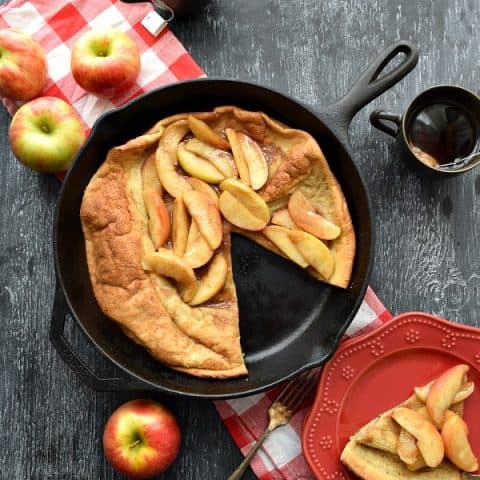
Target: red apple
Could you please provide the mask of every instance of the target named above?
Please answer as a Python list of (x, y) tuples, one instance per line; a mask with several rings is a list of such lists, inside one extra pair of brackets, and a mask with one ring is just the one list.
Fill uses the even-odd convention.
[(155, 401), (143, 399), (128, 402), (119, 407), (108, 420), (103, 435), (103, 446), (106, 457), (113, 468), (122, 474), (137, 479), (145, 479), (162, 473), (173, 463), (179, 452), (181, 436), (179, 426), (175, 418), (171, 412)]
[(118, 96), (126, 92), (134, 83), (140, 71), (140, 58), (137, 46), (127, 34), (117, 29), (105, 29), (101, 30), (91, 30), (82, 35), (73, 46), (71, 58), (71, 68), (74, 79), (84, 90), (102, 97), (111, 98)]
[(45, 54), (43, 47), (33, 38), (28, 34), (16, 29), (8, 28), (0, 30), (0, 95), (11, 99), (24, 101), (32, 99), (42, 91), (47, 81), (47, 66)]
[(85, 132), (78, 114), (69, 104), (56, 97), (39, 97), (23, 105), (15, 114), (9, 127), (9, 137), (12, 150), (17, 159), (26, 166), (36, 171), (52, 173), (66, 170), (69, 166), (85, 139)]

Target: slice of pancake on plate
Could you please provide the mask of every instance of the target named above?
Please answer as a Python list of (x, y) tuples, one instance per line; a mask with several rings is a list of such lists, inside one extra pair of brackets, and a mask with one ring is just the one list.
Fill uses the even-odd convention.
[(145, 134), (111, 150), (85, 190), (80, 212), (86, 247), (87, 262), (94, 293), (103, 312), (117, 323), (130, 338), (146, 348), (153, 357), (172, 368), (195, 376), (215, 378), (235, 377), (247, 374), (240, 342), (239, 315), (230, 252), (230, 232), (235, 231), (294, 262), (321, 281), (343, 288), (348, 288), (355, 254), (355, 235), (345, 198), (316, 141), (306, 132), (289, 128), (260, 112), (251, 112), (227, 105), (210, 112), (180, 114), (161, 120)]

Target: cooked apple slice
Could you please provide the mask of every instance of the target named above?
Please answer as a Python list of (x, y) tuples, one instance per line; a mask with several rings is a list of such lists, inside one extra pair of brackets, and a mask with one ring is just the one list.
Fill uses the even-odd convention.
[(150, 154), (147, 158), (143, 163), (141, 169), (143, 191), (151, 190), (159, 192), (161, 195), (162, 191), (162, 186), (156, 170), (155, 159), (155, 154)]
[(436, 379), (429, 392), (426, 399), (426, 406), (430, 416), (435, 425), (440, 428), (443, 422), (446, 410), (449, 408), (458, 392), (462, 389), (465, 376), (469, 369), (469, 365), (461, 364), (453, 367), (444, 372), (441, 376)]
[(258, 143), (253, 140), (248, 136), (240, 132), (227, 129), (226, 132), (232, 148), (234, 159), (242, 181), (256, 190), (260, 189), (266, 182), (268, 178), (268, 165), (264, 155)]
[(250, 188), (238, 180), (232, 179), (226, 179), (220, 185), (220, 189), (224, 191), (220, 194), (219, 202), (220, 210), (225, 218), (231, 223), (236, 226), (247, 230), (256, 231), (261, 230), (268, 224), (270, 217), (270, 213), (266, 202), (255, 192)]
[(341, 232), (341, 228), (334, 224), (315, 211), (313, 206), (301, 192), (298, 190), (291, 195), (288, 204), (288, 211), (295, 224), (302, 229), (323, 240), (332, 240), (338, 238)]
[(209, 245), (200, 231), (196, 221), (192, 219), (188, 236), (186, 251), (183, 258), (187, 264), (194, 268), (199, 268), (207, 264), (214, 254), (214, 250)]
[(273, 214), (271, 219), (271, 223), (277, 225), (282, 226), (289, 229), (298, 229), (297, 225), (294, 223), (288, 211), (288, 209), (282, 209), (277, 211)]
[(149, 190), (145, 190), (143, 194), (144, 201), (149, 219), (148, 224), (150, 236), (151, 236), (155, 249), (161, 248), (170, 236), (171, 226), (170, 215), (159, 191)]
[(218, 208), (218, 196), (215, 190), (207, 183), (197, 178), (193, 177), (189, 177), (188, 180), (194, 189), (203, 193), (207, 195)]
[(405, 430), (406, 429), (401, 428), (398, 439), (397, 444), (397, 452), (400, 458), (404, 463), (408, 465), (412, 465), (418, 461), (418, 457), (420, 456), (420, 452), (416, 444), (416, 438), (411, 434)]
[(221, 173), (227, 178), (236, 178), (238, 174), (233, 158), (231, 154), (223, 150), (215, 148), (195, 138), (194, 138), (187, 142), (185, 146), (187, 150), (200, 156), (207, 160)]
[(232, 129), (228, 128), (225, 130), (233, 155), (234, 161), (240, 177), (241, 181), (245, 184), (249, 186), (251, 185), (250, 175), (249, 172), (249, 168), (244, 156), (243, 150), (240, 144), (239, 133)]
[(266, 237), (290, 259), (304, 269), (309, 265), (292, 242), (289, 236), (290, 230), (284, 227), (276, 225), (270, 225), (264, 228), (263, 233)]
[(335, 266), (335, 262), (332, 254), (326, 245), (320, 240), (314, 236), (306, 232), (298, 230), (289, 230), (288, 232), (291, 240), (302, 256), (308, 263), (312, 267), (327, 281), (332, 276)]
[(478, 468), (478, 461), (472, 450), (468, 440), (468, 428), (464, 420), (457, 415), (451, 415), (445, 422), (441, 430), (441, 434), (445, 447), (445, 453), (449, 460), (461, 470), (468, 472), (475, 472)]
[(209, 183), (218, 184), (225, 178), (210, 162), (195, 154), (186, 150), (185, 146), (182, 142), (178, 147), (177, 153), (180, 166), (190, 175), (205, 181)]
[(172, 197), (176, 198), (180, 196), (186, 191), (192, 190), (192, 187), (186, 179), (186, 178), (178, 173), (176, 168), (177, 164), (177, 149), (180, 142), (188, 131), (188, 126), (186, 121), (177, 121), (166, 128), (162, 136), (162, 142), (160, 142), (156, 152), (156, 169), (162, 185), (165, 189)]
[(222, 241), (223, 233), (223, 228), (222, 221), (219, 210), (216, 205), (208, 195), (199, 191), (193, 190), (183, 195), (183, 200), (188, 211), (192, 218), (196, 223), (201, 233), (207, 242), (210, 248), (214, 250), (219, 247)]
[(189, 284), (178, 284), (178, 289), (180, 294), (182, 298), (186, 303), (190, 303), (198, 290), (199, 286), (199, 282), (198, 280)]
[[(465, 383), (462, 387), (460, 391), (458, 391), (453, 400), (452, 405), (456, 404), (463, 401), (469, 397), (475, 390), (475, 386), (474, 382), (470, 381)], [(426, 399), (434, 382), (433, 380), (427, 384), (421, 387), (415, 387), (415, 394), (422, 402), (426, 402)]]
[(189, 301), (190, 305), (194, 306), (202, 304), (209, 300), (221, 290), (225, 284), (228, 271), (228, 266), (225, 257), (222, 253), (218, 253), (211, 262), (205, 275), (200, 279), (198, 288), (192, 300)]
[(188, 236), (190, 227), (190, 220), (182, 196), (175, 199), (172, 210), (172, 238), (173, 252), (178, 256), (182, 257), (186, 252)]
[(182, 284), (187, 285), (196, 282), (196, 278), (193, 270), (191, 266), (187, 264), (185, 260), (175, 255), (170, 249), (161, 248), (156, 252), (149, 253), (145, 255), (143, 263), (145, 269), (155, 272), (159, 275), (166, 276), (173, 279)]
[(416, 412), (406, 407), (398, 407), (392, 411), (392, 418), (403, 428), (417, 439), (417, 446), (427, 466), (434, 468), (441, 463), (444, 455), (444, 447), (441, 435), (432, 423)]
[(194, 136), (200, 140), (208, 144), (213, 146), (227, 151), (230, 147), (229, 143), (224, 139), (216, 132), (206, 123), (202, 120), (201, 120), (191, 115), (188, 118), (188, 124)]

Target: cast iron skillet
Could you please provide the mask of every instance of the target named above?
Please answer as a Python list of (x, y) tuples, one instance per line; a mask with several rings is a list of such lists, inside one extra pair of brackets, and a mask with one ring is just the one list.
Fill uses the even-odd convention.
[[(54, 240), (57, 281), (50, 334), (52, 342), (67, 364), (94, 390), (142, 390), (151, 389), (190, 396), (210, 398), (230, 398), (255, 393), (272, 387), (302, 371), (322, 364), (333, 354), (343, 333), (351, 322), (361, 303), (366, 289), (373, 257), (374, 240), (369, 196), (349, 150), (347, 132), (350, 121), (359, 109), (395, 84), (414, 68), (418, 60), (418, 49), (408, 41), (399, 41), (386, 49), (367, 69), (347, 94), (335, 104), (314, 110), (283, 94), (255, 84), (231, 80), (205, 79), (177, 83), (145, 94), (123, 107), (107, 113), (98, 120), (65, 179), (58, 202)], [(223, 381), (202, 379), (184, 375), (161, 365), (125, 336), (115, 324), (103, 315), (94, 297), (87, 269), (79, 212), (83, 192), (91, 177), (105, 158), (109, 149), (141, 134), (159, 119), (180, 112), (210, 110), (217, 105), (233, 104), (248, 109), (263, 111), (290, 126), (306, 130), (317, 139), (347, 199), (356, 232), (357, 250), (350, 287), (345, 290), (325, 285), (311, 278), (292, 263), (241, 237), (235, 237), (232, 243), (234, 275), (239, 299), (241, 336), (249, 373), (248, 377)], [(78, 357), (64, 336), (65, 321), (69, 311), (100, 352), (122, 370), (121, 378), (100, 378)], [(378, 76), (398, 53), (405, 54), (401, 62), (388, 73)]]

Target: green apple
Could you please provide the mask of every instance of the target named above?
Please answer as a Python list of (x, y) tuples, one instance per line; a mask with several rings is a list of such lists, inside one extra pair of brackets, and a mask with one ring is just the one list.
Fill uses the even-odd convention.
[(40, 97), (23, 105), (14, 115), (9, 130), (9, 138), (12, 150), (17, 159), (27, 167), (39, 172), (52, 173), (65, 171), (70, 165), (86, 138), (85, 131), (79, 116), (71, 106), (61, 99), (54, 97)]

